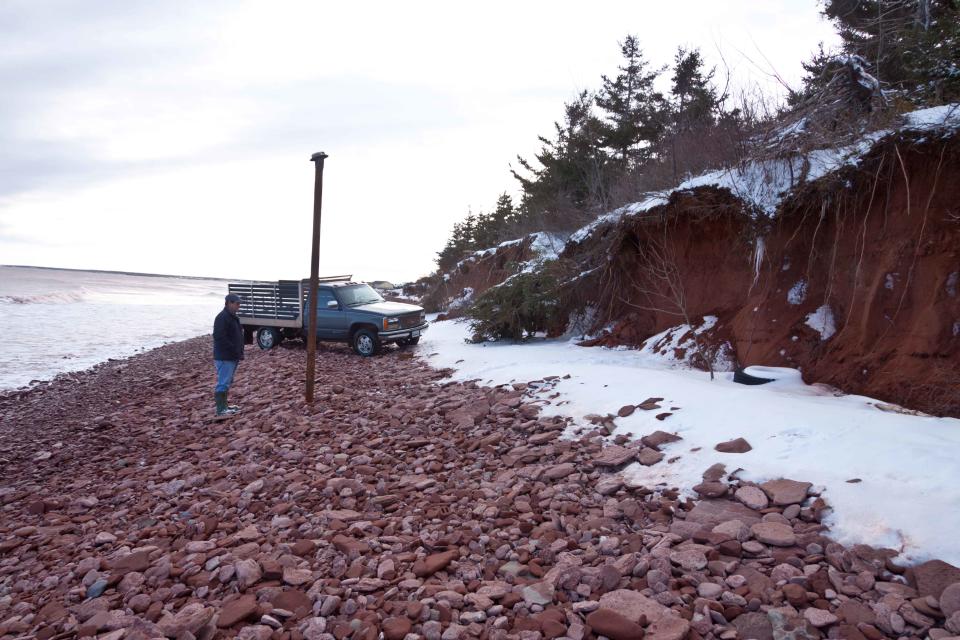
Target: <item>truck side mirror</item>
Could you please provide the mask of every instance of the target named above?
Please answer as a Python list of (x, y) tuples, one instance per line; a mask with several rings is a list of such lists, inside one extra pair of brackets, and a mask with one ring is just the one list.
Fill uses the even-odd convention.
[(338, 309), (339, 305), (339, 303), (335, 300), (331, 300), (327, 302), (327, 308), (330, 309)]

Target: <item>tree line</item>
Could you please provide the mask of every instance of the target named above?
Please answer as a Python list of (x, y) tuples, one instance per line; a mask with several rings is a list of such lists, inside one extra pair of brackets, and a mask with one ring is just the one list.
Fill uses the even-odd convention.
[(538, 137), (540, 149), (531, 160), (519, 156), (510, 174), (520, 183), (519, 203), (502, 193), (491, 212), (470, 213), (456, 225), (436, 261), (441, 272), (450, 270), (466, 254), (536, 230), (567, 231), (581, 226), (602, 212), (634, 200), (644, 192), (675, 185), (687, 175), (740, 160), (749, 152), (749, 141), (758, 127), (806, 104), (821, 93), (849, 59), (859, 60), (881, 89), (880, 98), (896, 98), (911, 105), (939, 104), (960, 97), (960, 0), (824, 0), (822, 14), (832, 21), (842, 41), (838, 51), (817, 50), (804, 65), (806, 75), (800, 87), (790, 91), (786, 103), (774, 109), (757, 108), (757, 102), (732, 101), (725, 85), (720, 87), (716, 68), (707, 68), (699, 49), (678, 48), (670, 65), (656, 67), (646, 58), (636, 35), (628, 35), (619, 45), (622, 58), (615, 75), (602, 77), (599, 89), (583, 91), (564, 106), (563, 120), (554, 123), (551, 135)]

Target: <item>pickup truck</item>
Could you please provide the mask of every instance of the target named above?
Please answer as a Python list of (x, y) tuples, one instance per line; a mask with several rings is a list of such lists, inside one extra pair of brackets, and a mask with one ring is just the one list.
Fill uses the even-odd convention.
[[(428, 327), (423, 308), (415, 305), (385, 301), (370, 285), (351, 281), (349, 276), (321, 278), (318, 288), (317, 305), (317, 340), (347, 342), (360, 356), (369, 357), (378, 353), (384, 343), (393, 343), (404, 346), (417, 344), (422, 334)], [(282, 280), (275, 282), (228, 283), (228, 291), (241, 297), (241, 305), (238, 313), (248, 344), (255, 338), (260, 349), (271, 349), (287, 338), (304, 338), (308, 335), (309, 280)]]

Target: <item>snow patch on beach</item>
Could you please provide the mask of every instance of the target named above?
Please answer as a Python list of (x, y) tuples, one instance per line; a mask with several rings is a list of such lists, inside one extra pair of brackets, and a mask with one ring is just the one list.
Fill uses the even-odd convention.
[[(741, 467), (740, 477), (757, 482), (783, 476), (824, 486), (823, 496), (834, 509), (826, 519), (832, 537), (844, 544), (862, 543), (896, 549), (913, 562), (937, 557), (960, 566), (960, 542), (946, 533), (960, 530), (960, 494), (954, 453), (960, 449), (960, 420), (914, 416), (879, 410), (877, 401), (864, 396), (842, 395), (825, 386), (804, 384), (797, 371), (759, 387), (734, 384), (730, 373), (719, 374), (712, 382), (707, 373), (678, 367), (646, 351), (580, 347), (572, 340), (536, 340), (520, 345), (503, 342), (465, 343), (470, 331), (466, 323), (449, 321), (433, 324), (417, 350), (431, 366), (453, 368), (453, 378), (495, 385), (569, 375), (550, 390), (559, 396), (540, 399), (545, 414), (570, 416), (583, 428), (590, 428), (583, 416), (613, 413), (626, 404), (636, 404), (652, 396), (664, 397), (663, 407), (679, 407), (664, 421), (655, 420), (654, 412), (639, 411), (626, 418), (617, 418), (614, 435), (630, 433), (635, 438), (660, 429), (677, 433), (684, 439), (664, 447), (667, 458), (680, 457), (675, 463), (628, 467), (625, 474), (631, 481), (649, 486), (678, 486), (688, 493), (709, 466), (720, 461), (731, 472)], [(713, 449), (717, 443), (739, 437), (747, 439), (754, 449), (746, 454), (722, 454)]]

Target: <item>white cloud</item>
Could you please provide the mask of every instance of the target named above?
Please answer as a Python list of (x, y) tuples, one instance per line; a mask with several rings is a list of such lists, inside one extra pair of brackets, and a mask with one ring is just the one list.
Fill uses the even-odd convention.
[(92, 9), (86, 2), (64, 1), (8, 3), (0, 12), (0, 80), (8, 88), (6, 106), (0, 105), (0, 177), (0, 220), (9, 228), (0, 262), (251, 277), (297, 277), (308, 270), (313, 151), (328, 151), (321, 268), (366, 278), (409, 279), (428, 272), (453, 223), (472, 209), (490, 208), (500, 192), (515, 189), (507, 168), (518, 154), (530, 157), (576, 90), (599, 87), (601, 74), (614, 74), (619, 63), (618, 42), (628, 33), (638, 34), (647, 57), (656, 65), (669, 63), (678, 45), (699, 46), (710, 64), (720, 64), (719, 46), (740, 85), (775, 83), (737, 51), (795, 81), (801, 73), (800, 61), (831, 33), (812, 0), (762, 5), (702, 0), (688, 4), (597, 2), (588, 10), (575, 2), (484, 3), (339, 3), (295, 2), (191, 3), (103, 2)]

